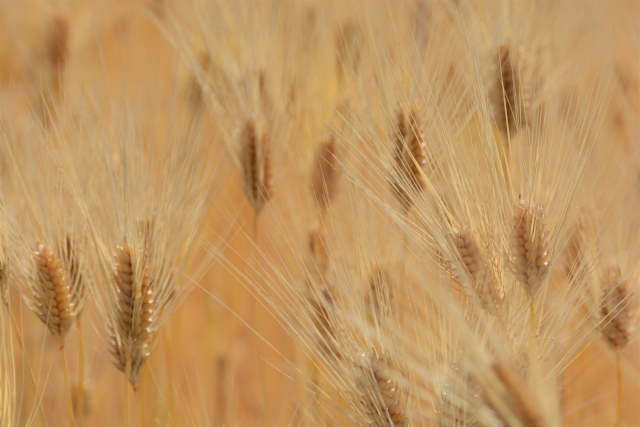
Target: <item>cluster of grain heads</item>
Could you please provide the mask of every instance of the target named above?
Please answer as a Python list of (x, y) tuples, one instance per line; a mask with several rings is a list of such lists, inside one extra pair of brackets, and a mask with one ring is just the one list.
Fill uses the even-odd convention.
[(117, 368), (129, 375), (129, 382), (137, 390), (140, 370), (144, 361), (149, 355), (149, 341), (153, 332), (154, 320), (154, 297), (148, 265), (144, 251), (135, 252), (133, 256), (131, 247), (126, 241), (117, 247), (114, 264), (114, 280), (116, 284), (117, 299), (114, 308), (117, 318), (112, 320), (113, 324), (108, 324), (111, 335), (111, 351), (115, 359), (114, 363)]
[(368, 419), (368, 424), (373, 427), (406, 427), (409, 422), (406, 405), (406, 393), (393, 378), (389, 367), (384, 358), (380, 357), (374, 349), (368, 355), (362, 354), (361, 376), (358, 380), (358, 387), (361, 401)]
[(271, 198), (272, 194), (273, 176), (270, 141), (268, 131), (264, 123), (257, 123), (256, 118), (250, 117), (243, 123), (238, 139), (240, 147), (240, 161), (242, 166), (243, 180), (243, 189), (248, 200), (256, 215), (257, 216)]
[[(500, 272), (496, 272), (497, 268), (497, 262), (490, 262), (482, 253), (471, 231), (468, 226), (464, 226), (459, 230), (454, 233), (454, 242), (467, 274), (471, 280), (472, 286), (479, 299), (481, 306), (490, 313), (497, 316), (500, 304), (504, 296), (504, 289)], [(455, 272), (455, 267), (453, 273), (456, 278), (461, 275)]]
[(419, 119), (417, 108), (413, 107), (408, 111), (401, 105), (397, 110), (396, 121), (393, 133), (394, 144), (392, 154), (391, 188), (405, 213), (409, 211), (413, 205), (415, 197), (420, 193), (424, 186), (423, 175), (426, 162), (424, 134)]
[(532, 299), (542, 284), (549, 270), (549, 262), (550, 258), (547, 229), (545, 221), (543, 206), (525, 202), (521, 197), (514, 207), (511, 265), (512, 270), (516, 278), (523, 286), (528, 296)]

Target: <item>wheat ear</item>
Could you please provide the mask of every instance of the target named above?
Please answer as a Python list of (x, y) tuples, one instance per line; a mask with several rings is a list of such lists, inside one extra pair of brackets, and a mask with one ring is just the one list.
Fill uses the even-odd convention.
[(401, 390), (394, 380), (390, 377), (387, 365), (383, 359), (379, 357), (374, 349), (369, 355), (365, 357), (367, 363), (366, 368), (363, 367), (363, 377), (358, 385), (359, 386), (362, 399), (362, 403), (369, 417), (369, 424), (374, 427), (404, 427), (408, 425), (408, 419), (406, 415), (406, 407), (403, 394)]
[(493, 315), (498, 315), (500, 304), (504, 296), (504, 289), (499, 277), (493, 269), (497, 267), (497, 263), (491, 263), (487, 261), (480, 251), (476, 241), (468, 226), (465, 226), (455, 233), (455, 241), (458, 253), (472, 281), (474, 289), (478, 297), (483, 308)]
[(315, 162), (312, 174), (312, 189), (316, 203), (321, 214), (325, 212), (337, 192), (338, 179), (337, 162), (337, 147), (335, 135), (331, 134), (326, 141), (322, 142), (317, 150)]
[(129, 371), (129, 382), (136, 390), (138, 385), (140, 369), (145, 360), (149, 355), (149, 346), (148, 342), (153, 332), (155, 305), (153, 287), (145, 254), (134, 263), (131, 246), (126, 241), (121, 245), (116, 248), (114, 272), (114, 277), (117, 289), (116, 319), (109, 324), (111, 336), (112, 353), (115, 358), (114, 365), (123, 372)]
[(616, 353), (617, 388), (616, 427), (621, 426), (622, 410), (622, 379), (620, 361), (620, 353), (628, 344), (634, 331), (634, 299), (627, 279), (623, 277), (619, 265), (613, 259), (606, 268), (604, 275), (599, 309), (601, 320), (600, 329), (602, 336)]
[(420, 192), (424, 186), (422, 175), (422, 170), (426, 164), (424, 136), (422, 128), (417, 121), (417, 111), (415, 107), (411, 109), (408, 117), (401, 105), (397, 111), (395, 129), (393, 135), (394, 145), (392, 154), (393, 162), (393, 171), (391, 181), (391, 187), (396, 197), (400, 203), (405, 213), (410, 210), (414, 202), (412, 193)]
[(512, 49), (508, 44), (503, 43), (496, 49), (495, 58), (495, 66), (493, 86), (491, 90), (491, 101), (495, 121), (498, 128), (507, 134), (512, 134), (518, 131), (518, 127), (527, 123), (527, 111), (530, 100), (530, 92), (524, 88), (522, 69), (524, 65), (524, 55), (522, 49)]
[(490, 408), (501, 421), (505, 425), (513, 425), (513, 421), (517, 421), (522, 427), (540, 427), (547, 426), (539, 406), (532, 398), (531, 394), (514, 371), (504, 363), (497, 361), (491, 365), (491, 369), (498, 380), (500, 386), (490, 391), (500, 391), (497, 393), (489, 393), (488, 390), (484, 390), (483, 396), (486, 406)]
[(514, 274), (518, 280), (524, 287), (529, 297), (533, 297), (541, 285), (549, 269), (550, 255), (549, 251), (548, 236), (544, 215), (544, 209), (542, 205), (530, 205), (520, 198), (515, 207), (513, 219), (513, 228), (511, 266)]
[(272, 170), (270, 144), (267, 130), (263, 129), (259, 134), (256, 123), (255, 118), (249, 118), (245, 122), (240, 133), (239, 139), (240, 145), (240, 159), (243, 171), (243, 187), (245, 194), (257, 216), (262, 209), (270, 199), (272, 192)]

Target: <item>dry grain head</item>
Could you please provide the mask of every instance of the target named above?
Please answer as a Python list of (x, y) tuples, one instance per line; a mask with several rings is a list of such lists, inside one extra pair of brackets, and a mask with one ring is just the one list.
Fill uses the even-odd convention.
[(249, 118), (244, 123), (240, 132), (239, 138), (240, 148), (240, 159), (243, 171), (243, 189), (255, 213), (259, 213), (270, 199), (272, 190), (272, 170), (270, 144), (266, 127), (260, 127), (254, 118)]
[(69, 283), (69, 275), (57, 254), (47, 245), (40, 243), (34, 253), (36, 273), (30, 286), (32, 293), (31, 307), (41, 320), (46, 324), (50, 331), (61, 343), (72, 326), (77, 313), (76, 309), (79, 293), (72, 292), (72, 288)]
[(435, 408), (438, 424), (441, 427), (478, 427), (483, 424), (478, 421), (477, 413), (481, 403), (481, 391), (480, 387), (468, 378), (460, 378), (460, 371), (458, 367), (452, 366), (451, 371), (454, 375), (450, 375), (440, 389)]
[(422, 176), (423, 170), (427, 162), (425, 152), (424, 134), (418, 122), (418, 113), (416, 107), (412, 108), (408, 114), (401, 105), (397, 112), (395, 128), (393, 134), (394, 145), (392, 154), (393, 162), (393, 170), (391, 176), (391, 188), (406, 213), (413, 204), (413, 197), (423, 189), (424, 183)]
[(366, 307), (372, 318), (376, 319), (377, 323), (381, 324), (392, 315), (392, 306), (394, 298), (394, 283), (391, 275), (387, 269), (381, 266), (375, 266), (369, 276), (366, 300), (367, 307)]
[(403, 427), (408, 425), (408, 418), (406, 414), (406, 397), (404, 392), (392, 378), (390, 373), (388, 364), (374, 350), (368, 355), (362, 355), (364, 360), (362, 369), (361, 377), (358, 382), (358, 386), (362, 404), (368, 416), (370, 426), (377, 427)]
[[(500, 304), (504, 296), (504, 289), (497, 261), (489, 261), (482, 253), (474, 236), (468, 226), (464, 226), (459, 230), (454, 233), (455, 245), (461, 260), (472, 282), (473, 287), (478, 297), (483, 308), (493, 315), (498, 315)], [(458, 277), (461, 275), (453, 273)]]
[(545, 222), (543, 206), (529, 203), (520, 198), (514, 208), (511, 256), (511, 268), (518, 281), (523, 285), (529, 296), (533, 297), (543, 282), (548, 272), (550, 257), (548, 239), (548, 234)]
[(485, 383), (483, 389), (483, 397), (485, 404), (502, 422), (506, 426), (535, 427), (542, 427), (548, 425), (541, 411), (541, 407), (536, 401), (532, 394), (515, 371), (504, 363), (496, 360), (491, 366), (491, 370), (498, 382), (493, 384)]
[(331, 134), (326, 140), (321, 143), (317, 150), (312, 175), (312, 189), (317, 206), (321, 213), (325, 212), (337, 192), (339, 174), (337, 168), (338, 164), (337, 155), (337, 147), (335, 135)]
[(114, 279), (117, 286), (117, 300), (113, 309), (117, 316), (109, 326), (111, 337), (111, 351), (115, 358), (114, 365), (124, 373), (129, 363), (129, 380), (133, 387), (137, 387), (139, 373), (143, 362), (149, 355), (149, 342), (154, 329), (154, 314), (155, 308), (154, 293), (146, 257), (143, 250), (132, 254), (132, 248), (126, 241), (121, 245), (117, 247), (114, 265)]
[(531, 100), (531, 93), (524, 81), (524, 53), (522, 48), (516, 49), (504, 42), (496, 49), (490, 96), (494, 118), (497, 126), (504, 132), (514, 134), (527, 124), (527, 115)]
[(635, 296), (631, 290), (628, 279), (622, 276), (620, 267), (613, 259), (605, 269), (603, 276), (599, 310), (600, 318), (600, 330), (603, 337), (609, 344), (613, 348), (617, 350), (623, 350), (631, 339), (635, 329), (635, 325), (636, 305)]

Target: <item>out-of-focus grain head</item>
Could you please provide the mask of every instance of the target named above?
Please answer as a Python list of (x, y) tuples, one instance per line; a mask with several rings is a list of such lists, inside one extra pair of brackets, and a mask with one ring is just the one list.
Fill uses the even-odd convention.
[(322, 215), (326, 211), (337, 193), (339, 177), (337, 154), (338, 156), (338, 150), (335, 135), (332, 133), (329, 137), (320, 144), (316, 152), (311, 181), (311, 185), (314, 197), (319, 211)]
[(600, 322), (600, 329), (602, 336), (611, 347), (616, 350), (620, 350), (624, 349), (632, 338), (636, 328), (638, 307), (635, 293), (633, 292), (628, 279), (623, 276), (620, 267), (615, 259), (611, 259), (603, 270), (601, 291), (599, 308)]
[(271, 199), (273, 181), (271, 151), (268, 131), (265, 125), (260, 126), (254, 117), (250, 117), (243, 124), (239, 135), (240, 153), (240, 158), (243, 175), (243, 188), (246, 196), (256, 215), (261, 212), (267, 202)]
[(360, 65), (362, 52), (362, 39), (358, 25), (352, 20), (347, 20), (337, 30), (335, 36), (335, 42), (336, 64), (339, 80), (342, 81), (348, 76), (356, 73)]
[(516, 48), (511, 46), (509, 42), (504, 42), (497, 47), (494, 56), (494, 65), (489, 96), (496, 126), (505, 133), (514, 134), (527, 125), (532, 94), (528, 83), (525, 78), (526, 74), (525, 69), (525, 55), (522, 47)]
[(409, 211), (413, 205), (415, 196), (424, 188), (424, 181), (422, 176), (424, 168), (427, 162), (425, 152), (424, 133), (420, 124), (417, 108), (413, 107), (407, 112), (402, 105), (397, 108), (396, 121), (392, 136), (394, 143), (392, 155), (391, 189), (405, 212)]
[(406, 391), (400, 387), (394, 379), (388, 363), (376, 353), (373, 349), (368, 355), (362, 355), (361, 375), (357, 383), (362, 405), (368, 418), (369, 425), (376, 427), (406, 427), (409, 422), (406, 405)]
[[(490, 260), (487, 256), (483, 254), (473, 234), (468, 226), (464, 226), (454, 233), (454, 242), (461, 260), (472, 283), (472, 286), (479, 299), (481, 306), (490, 313), (497, 316), (500, 304), (504, 296), (504, 288), (502, 282), (502, 276), (499, 270), (499, 263), (495, 260)], [(454, 269), (452, 269), (455, 278), (460, 279), (460, 274), (456, 274)]]
[(483, 382), (482, 387), (482, 396), (485, 404), (504, 425), (516, 425), (532, 427), (542, 427), (549, 426), (542, 412), (542, 408), (515, 370), (502, 361), (494, 361), (491, 365), (491, 376), (494, 380)]
[(379, 265), (373, 267), (368, 279), (366, 295), (366, 308), (371, 317), (378, 324), (382, 324), (392, 316), (395, 293), (395, 288), (393, 279), (388, 269), (383, 266)]

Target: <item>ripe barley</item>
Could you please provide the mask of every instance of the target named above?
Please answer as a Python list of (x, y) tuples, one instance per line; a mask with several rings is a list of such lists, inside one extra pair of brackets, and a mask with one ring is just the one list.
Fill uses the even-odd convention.
[(414, 195), (422, 190), (424, 186), (422, 175), (426, 163), (424, 136), (422, 128), (418, 123), (418, 114), (415, 107), (410, 110), (408, 118), (403, 107), (399, 106), (397, 113), (397, 118), (393, 135), (394, 145), (392, 154), (393, 162), (393, 169), (391, 179), (391, 188), (406, 213), (412, 208)]
[(244, 124), (240, 133), (239, 141), (240, 143), (240, 158), (243, 171), (244, 185), (243, 189), (255, 213), (258, 214), (270, 199), (272, 194), (272, 170), (270, 144), (266, 127), (259, 132), (254, 118), (249, 118)]
[(454, 238), (458, 253), (472, 281), (473, 287), (478, 297), (483, 308), (493, 315), (498, 315), (500, 304), (504, 296), (504, 289), (499, 274), (496, 274), (494, 265), (487, 261), (479, 249), (476, 241), (468, 226), (464, 226), (461, 230), (457, 231)]
[(76, 312), (74, 310), (78, 297), (78, 293), (72, 293), (72, 289), (69, 284), (68, 277), (59, 258), (48, 245), (40, 244), (34, 253), (37, 271), (36, 276), (36, 283), (32, 284), (33, 300), (32, 308), (41, 320), (46, 324), (50, 331), (61, 343), (73, 324)]
[(408, 425), (408, 420), (406, 413), (405, 397), (403, 392), (389, 374), (386, 362), (376, 354), (374, 350), (368, 356), (364, 356), (367, 365), (362, 367), (362, 377), (358, 384), (360, 391), (362, 402), (369, 419), (369, 424), (373, 427), (403, 427)]
[(499, 129), (506, 133), (515, 134), (522, 126), (527, 124), (527, 113), (531, 98), (530, 91), (525, 88), (523, 71), (524, 63), (524, 54), (522, 48), (514, 49), (504, 42), (497, 48), (495, 56), (495, 65), (493, 85), (490, 95), (495, 122)]
[(513, 421), (517, 421), (523, 427), (542, 427), (547, 425), (540, 410), (540, 406), (536, 403), (531, 394), (514, 371), (502, 362), (496, 361), (491, 366), (492, 371), (498, 380), (498, 387), (493, 387), (489, 390), (485, 389), (483, 396), (485, 403), (505, 425), (514, 425)]
[(114, 365), (120, 370), (124, 372), (129, 368), (129, 381), (133, 387), (137, 388), (140, 370), (143, 363), (149, 355), (149, 346), (148, 342), (153, 332), (155, 304), (153, 288), (145, 255), (134, 264), (131, 247), (126, 241), (121, 245), (117, 247), (114, 271), (114, 277), (117, 288), (117, 317), (109, 326), (111, 337), (112, 353), (115, 357)]
[(543, 282), (549, 268), (550, 255), (548, 244), (548, 235), (544, 215), (544, 209), (542, 205), (536, 206), (526, 202), (521, 198), (515, 206), (513, 218), (513, 227), (511, 265), (513, 273), (523, 286), (529, 296), (533, 297)]
[(599, 309), (601, 318), (600, 329), (603, 337), (613, 349), (618, 350), (624, 349), (630, 340), (634, 331), (634, 305), (633, 296), (628, 280), (622, 276), (620, 268), (614, 260), (606, 267), (604, 275)]
[(331, 134), (326, 140), (322, 142), (316, 152), (314, 168), (313, 168), (311, 185), (316, 203), (321, 214), (324, 213), (335, 196), (337, 192), (338, 180), (339, 176), (337, 168), (337, 147), (335, 135)]

